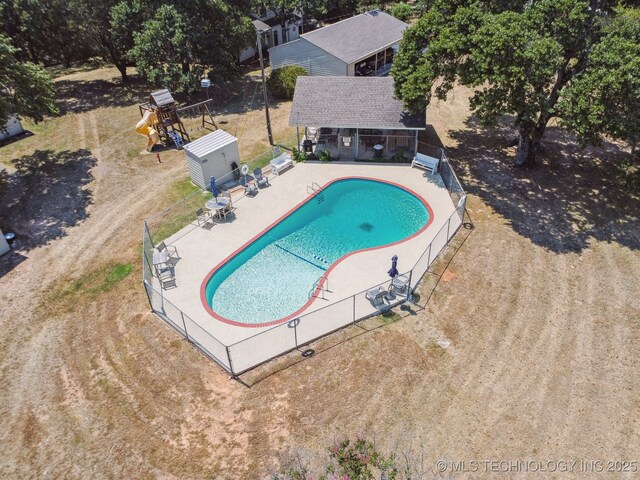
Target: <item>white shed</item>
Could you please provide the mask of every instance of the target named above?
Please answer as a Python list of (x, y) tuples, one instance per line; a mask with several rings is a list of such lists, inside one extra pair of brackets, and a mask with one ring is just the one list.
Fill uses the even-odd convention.
[(189, 171), (192, 182), (204, 189), (209, 188), (210, 177), (213, 176), (217, 179), (222, 179), (222, 184), (231, 179), (229, 174), (240, 165), (240, 159), (237, 138), (222, 130), (217, 130), (184, 146)]
[(11, 115), (8, 119), (3, 129), (0, 128), (0, 141), (7, 139), (20, 134), (24, 132), (24, 130), (17, 116), (18, 115)]

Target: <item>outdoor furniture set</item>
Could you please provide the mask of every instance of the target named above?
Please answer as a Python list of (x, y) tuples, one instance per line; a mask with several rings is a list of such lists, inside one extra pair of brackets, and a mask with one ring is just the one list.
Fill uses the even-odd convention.
[(180, 257), (175, 246), (168, 246), (162, 241), (153, 252), (153, 264), (156, 274), (156, 276), (160, 282), (162, 288), (176, 287), (174, 268)]
[(388, 306), (386, 301), (393, 301), (396, 297), (396, 295), (402, 295), (406, 296), (408, 294), (409, 286), (409, 277), (406, 275), (398, 275), (393, 277), (388, 288), (386, 288), (380, 285), (365, 292), (365, 297), (371, 302), (374, 307), (379, 308)]

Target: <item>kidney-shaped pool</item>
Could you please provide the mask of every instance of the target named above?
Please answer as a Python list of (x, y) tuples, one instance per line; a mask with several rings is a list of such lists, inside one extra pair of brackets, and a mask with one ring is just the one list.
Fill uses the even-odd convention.
[(342, 260), (351, 254), (404, 241), (422, 232), (433, 221), (433, 213), (424, 199), (399, 185), (383, 181), (350, 176), (332, 181), (243, 246), (212, 270), (204, 280), (201, 289), (201, 297), (206, 310), (217, 319), (236, 325), (254, 327), (273, 325), (293, 318), (310, 305), (319, 280)]

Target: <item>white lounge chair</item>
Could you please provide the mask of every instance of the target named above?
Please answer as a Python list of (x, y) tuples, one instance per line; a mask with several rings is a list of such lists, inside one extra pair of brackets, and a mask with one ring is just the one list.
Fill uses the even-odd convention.
[(425, 155), (420, 153), (416, 153), (411, 165), (430, 171), (432, 175), (438, 171), (439, 162), (440, 160), (436, 158)]
[(280, 173), (290, 167), (293, 167), (293, 161), (291, 157), (290, 153), (286, 152), (277, 157), (270, 161), (271, 170), (274, 175), (280, 175)]
[(167, 246), (163, 240), (157, 247), (158, 252), (166, 252), (168, 259), (167, 264), (171, 265), (175, 265), (181, 257), (179, 255), (175, 246)]
[(169, 288), (173, 288), (177, 287), (176, 281), (172, 267), (161, 268), (156, 265), (156, 275), (163, 289)]
[(381, 286), (378, 286), (366, 292), (365, 297), (371, 302), (374, 307), (378, 308), (382, 305), (385, 305), (385, 299), (387, 299), (389, 293), (387, 289)]
[(198, 225), (203, 228), (210, 227), (214, 225), (212, 214), (210, 211), (206, 211), (202, 208), (198, 208), (195, 213)]
[(256, 182), (258, 186), (258, 188), (262, 188), (266, 186), (270, 186), (268, 178), (268, 176), (264, 175), (261, 168), (255, 168), (253, 174)]
[(398, 275), (392, 279), (391, 284), (391, 289), (394, 294), (406, 295), (408, 287), (409, 281), (409, 277), (406, 275)]
[(249, 195), (253, 196), (257, 194), (258, 193), (258, 189), (256, 185), (252, 184), (248, 181), (247, 181), (246, 177), (241, 177), (240, 180), (240, 184), (244, 187), (244, 191), (245, 195)]

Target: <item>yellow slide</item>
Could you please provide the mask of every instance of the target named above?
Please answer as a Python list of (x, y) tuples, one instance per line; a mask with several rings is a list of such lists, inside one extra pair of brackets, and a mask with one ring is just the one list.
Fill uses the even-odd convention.
[(153, 147), (159, 140), (159, 135), (157, 131), (151, 126), (158, 121), (155, 113), (150, 111), (146, 111), (142, 119), (137, 123), (136, 128), (136, 133), (143, 135), (148, 137), (148, 141), (146, 149), (149, 152), (151, 152)]

